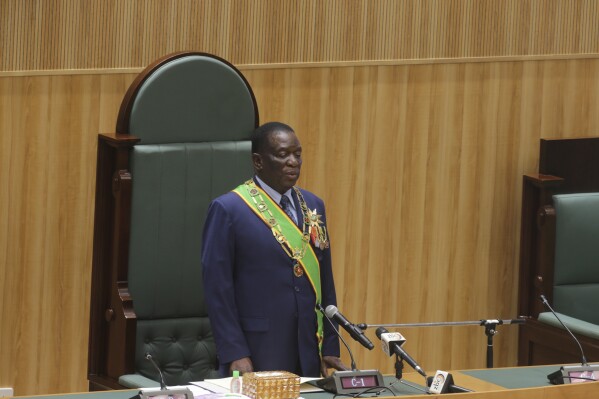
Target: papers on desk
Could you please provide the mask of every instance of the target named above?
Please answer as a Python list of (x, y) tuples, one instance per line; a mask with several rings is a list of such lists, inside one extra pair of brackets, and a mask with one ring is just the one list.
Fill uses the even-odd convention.
[[(213, 392), (200, 387), (195, 385), (187, 385), (185, 386), (168, 386), (167, 389), (169, 391), (186, 390), (190, 390), (193, 395), (194, 399), (199, 397), (203, 397), (206, 395), (213, 394)], [(152, 392), (153, 393), (161, 391), (161, 387), (151, 387), (147, 388), (141, 388), (140, 391), (149, 395), (147, 396), (152, 396)]]
[(308, 382), (313, 381), (319, 380), (322, 378), (318, 377), (301, 377), (300, 384), (300, 393), (304, 393), (317, 392), (325, 391), (323, 389), (317, 386), (311, 384)]

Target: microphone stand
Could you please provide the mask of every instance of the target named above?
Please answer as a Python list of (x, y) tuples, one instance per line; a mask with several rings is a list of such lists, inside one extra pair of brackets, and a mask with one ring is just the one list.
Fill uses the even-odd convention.
[(329, 317), (325, 315), (325, 310), (320, 303), (319, 305), (318, 303), (318, 308), (325, 316), (324, 318), (328, 321), (331, 326), (331, 327), (336, 333), (336, 334), (340, 339), (346, 348), (349, 354), (351, 362), (351, 367), (352, 371), (357, 371), (357, 367), (351, 350), (348, 345), (339, 332), (333, 323), (329, 318)]
[(365, 330), (370, 327), (389, 327), (393, 328), (416, 327), (458, 326), (466, 326), (471, 325), (484, 326), (487, 339), (486, 366), (488, 368), (493, 368), (493, 338), (497, 331), (497, 325), (521, 324), (525, 322), (527, 318), (519, 317), (521, 318), (503, 320), (495, 319), (491, 319), (472, 321), (444, 322), (411, 323), (397, 324), (370, 324), (362, 323), (357, 325), (358, 328)]
[(397, 380), (401, 380), (403, 376), (403, 369), (404, 367), (403, 360), (400, 356), (396, 355), (395, 364), (395, 377)]
[(341, 395), (348, 394), (352, 396), (365, 390), (376, 388), (384, 388), (384, 379), (378, 370), (358, 370), (351, 349), (339, 332), (321, 304), (318, 302), (316, 307), (330, 323), (332, 329), (341, 340), (347, 349), (351, 359), (351, 365), (352, 371), (334, 371), (331, 375), (320, 380), (313, 381), (316, 386), (326, 391)]

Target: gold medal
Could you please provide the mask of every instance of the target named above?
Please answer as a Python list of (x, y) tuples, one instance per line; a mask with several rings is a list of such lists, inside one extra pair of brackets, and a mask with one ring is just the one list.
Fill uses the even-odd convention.
[(296, 263), (295, 264), (293, 268), (294, 274), (297, 277), (301, 277), (304, 273), (304, 271), (300, 264)]

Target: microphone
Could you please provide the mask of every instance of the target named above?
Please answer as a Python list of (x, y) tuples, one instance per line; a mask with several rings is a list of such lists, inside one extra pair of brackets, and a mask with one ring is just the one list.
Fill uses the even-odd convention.
[(583, 367), (588, 365), (586, 357), (584, 353), (581, 345), (579, 341), (570, 330), (562, 321), (554, 310), (549, 304), (545, 296), (540, 294), (540, 298), (546, 308), (548, 308), (560, 323), (566, 330), (571, 336), (578, 346), (580, 350), (581, 354), (582, 362)]
[(160, 378), (160, 390), (156, 390), (156, 388), (141, 388), (139, 393), (131, 399), (162, 399), (164, 398), (191, 399), (195, 398), (189, 388), (171, 389), (167, 388), (163, 374), (160, 368), (156, 363), (150, 353), (146, 351), (145, 358), (150, 361), (159, 374)]
[(383, 326), (376, 329), (376, 335), (382, 342), (383, 351), (389, 356), (396, 355), (406, 362), (420, 374), (425, 377), (427, 377), (426, 373), (423, 370), (417, 363), (401, 346), (405, 343), (406, 339), (399, 333), (389, 333)]
[(151, 363), (158, 372), (160, 377), (161, 390), (167, 390), (166, 384), (161, 370), (155, 362), (153, 358), (149, 352), (145, 353), (145, 358), (151, 362)]
[(434, 377), (427, 377), (427, 386), (429, 389), (429, 393), (438, 394), (450, 393), (454, 393), (473, 392), (472, 390), (462, 387), (453, 384), (453, 378), (451, 374), (445, 371), (437, 370)]
[(374, 347), (373, 343), (365, 336), (363, 331), (350, 322), (338, 311), (337, 307), (333, 305), (328, 305), (325, 311), (325, 314), (329, 319), (333, 319), (338, 322), (340, 326), (344, 328), (350, 335), (352, 338), (371, 351)]
[[(350, 356), (351, 362), (351, 367), (353, 371), (357, 370), (357, 369), (353, 354), (350, 348), (337, 329), (332, 322), (325, 310), (320, 303), (317, 303), (318, 307), (320, 311), (324, 314), (327, 320), (330, 324), (333, 330), (336, 334), (341, 340), (346, 348)], [(332, 306), (334, 305), (329, 305)]]
[(559, 322), (571, 336), (578, 346), (581, 353), (581, 366), (563, 366), (557, 371), (549, 374), (547, 377), (550, 382), (555, 385), (563, 384), (566, 378), (569, 382), (580, 382), (570, 375), (570, 371), (581, 372), (591, 372), (592, 377), (591, 380), (597, 380), (593, 372), (598, 370), (597, 364), (590, 366), (588, 363), (582, 347), (579, 341), (571, 331), (563, 322), (551, 306), (544, 295), (540, 295), (540, 298), (544, 306), (551, 311), (551, 312)]
[(329, 376), (325, 378), (311, 382), (312, 384), (329, 392), (342, 395), (347, 394), (353, 395), (369, 389), (384, 387), (384, 379), (378, 370), (357, 370), (354, 358), (351, 350), (333, 323), (329, 314), (332, 306), (333, 313), (340, 315), (335, 306), (329, 305), (325, 310), (319, 302), (316, 307), (322, 312), (332, 328), (348, 350), (351, 360), (351, 371), (335, 371)]

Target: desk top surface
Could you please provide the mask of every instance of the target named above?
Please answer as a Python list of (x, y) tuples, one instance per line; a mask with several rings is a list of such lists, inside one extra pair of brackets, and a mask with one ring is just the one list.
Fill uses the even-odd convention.
[[(452, 394), (452, 398), (466, 397), (471, 399), (488, 398), (532, 399), (533, 398), (554, 399), (569, 398), (567, 399), (586, 398), (591, 394), (599, 396), (599, 382), (594, 382), (571, 385), (571, 384), (556, 386), (550, 384), (547, 379), (547, 374), (557, 370), (560, 366), (532, 366), (528, 367), (517, 367), (456, 371), (452, 371), (455, 384), (476, 391), (471, 393)], [(401, 382), (397, 380), (392, 376), (385, 376), (386, 385), (390, 387), (390, 392), (385, 392), (379, 396), (410, 396), (416, 398), (430, 397), (423, 392), (424, 381), (423, 377), (416, 373), (405, 373)], [(18, 397), (22, 399), (30, 398), (35, 399), (129, 399), (137, 395), (138, 390), (121, 390), (117, 391), (108, 391), (29, 396)], [(302, 393), (302, 397), (306, 399), (332, 399), (333, 395), (326, 392), (318, 392), (316, 393)], [(379, 397), (376, 395), (366, 395), (365, 397)], [(339, 395), (336, 397), (348, 397)]]

